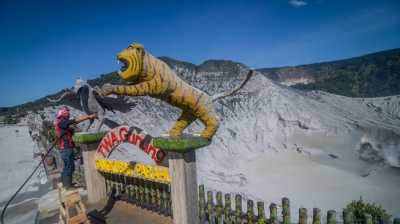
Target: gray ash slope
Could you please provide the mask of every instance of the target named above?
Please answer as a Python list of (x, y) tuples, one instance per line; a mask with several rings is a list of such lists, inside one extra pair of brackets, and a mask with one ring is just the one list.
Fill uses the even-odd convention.
[[(367, 199), (380, 203), (393, 214), (400, 214), (398, 201), (400, 196), (392, 196), (396, 188), (400, 183), (400, 119), (400, 96), (395, 96), (376, 98), (350, 98), (317, 91), (305, 92), (275, 83), (260, 73), (256, 73), (239, 93), (216, 102), (217, 112), (222, 122), (211, 146), (197, 151), (199, 182), (205, 184), (208, 188), (228, 192), (242, 192), (245, 197), (270, 202), (278, 202), (281, 196), (289, 196), (293, 201), (293, 212), (300, 206), (340, 209), (352, 199), (358, 199), (360, 195)], [(211, 60), (197, 66), (192, 64), (167, 58), (162, 58), (185, 80), (194, 86), (212, 95), (228, 90), (239, 84), (246, 76), (248, 68), (242, 64), (230, 61)], [(108, 114), (109, 118), (123, 124), (134, 125), (144, 128), (155, 137), (168, 130), (181, 112), (161, 101), (147, 97), (124, 97), (129, 102), (135, 102), (136, 106), (127, 113)], [(130, 150), (128, 146), (124, 146), (114, 154), (115, 158), (136, 160), (143, 157), (138, 151)], [(56, 107), (47, 107), (42, 111), (49, 120), (53, 118)], [(203, 126), (197, 121), (187, 129), (190, 133), (199, 131)], [(325, 176), (344, 179), (342, 185), (324, 180)], [(102, 78), (114, 81), (119, 81), (115, 73)], [(91, 84), (101, 84), (103, 80), (94, 80)], [(79, 110), (74, 110), (73, 114), (80, 114)]]
[[(391, 213), (400, 214), (396, 208), (400, 207), (387, 192), (394, 191), (400, 182), (399, 170), (392, 167), (399, 167), (400, 149), (400, 107), (400, 96), (395, 96), (380, 98), (350, 98), (322, 92), (304, 92), (277, 84), (257, 72), (242, 90), (236, 95), (217, 101), (215, 106), (222, 123), (211, 146), (197, 151), (199, 181), (211, 189), (227, 192), (242, 192), (244, 197), (261, 200), (278, 202), (281, 196), (289, 196), (293, 201), (293, 215), (299, 206), (340, 209), (352, 199), (363, 198), (379, 203), (388, 208)], [(230, 89), (239, 84), (246, 76), (248, 68), (242, 64), (229, 61), (210, 61), (198, 66), (188, 65), (166, 61), (170, 66), (188, 82), (194, 86), (205, 91), (211, 95)], [(158, 135), (168, 130), (179, 115), (180, 111), (158, 100), (146, 98), (129, 98), (137, 103), (132, 111), (118, 118), (119, 122), (144, 127), (151, 134)], [(331, 197), (328, 189), (336, 185), (317, 185), (319, 177), (325, 175), (340, 179), (343, 175), (350, 179), (345, 186), (340, 186), (336, 189), (345, 189), (346, 193)], [(202, 125), (197, 122), (189, 127), (188, 133), (200, 131)], [(284, 187), (291, 185), (303, 186), (305, 192)], [(301, 184), (291, 177), (304, 175)], [(122, 150), (119, 158), (126, 158), (128, 150)], [(354, 187), (362, 184), (370, 186), (365, 189)], [(315, 198), (311, 200), (309, 196), (301, 197), (314, 192)], [(293, 174), (294, 170), (305, 170), (300, 174)], [(318, 172), (309, 180), (310, 172)], [(284, 166), (279, 170), (275, 170), (277, 166)], [(273, 164), (279, 160), (283, 163)], [(273, 181), (276, 175), (279, 180)], [(376, 179), (385, 176), (384, 180)]]

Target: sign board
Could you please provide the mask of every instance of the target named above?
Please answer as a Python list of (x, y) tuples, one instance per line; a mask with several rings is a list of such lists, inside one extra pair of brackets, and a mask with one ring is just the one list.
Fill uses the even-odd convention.
[(152, 158), (157, 164), (161, 163), (166, 156), (166, 153), (160, 149), (153, 146), (152, 142), (154, 138), (148, 134), (140, 128), (134, 126), (128, 127), (130, 126), (119, 126), (110, 130), (102, 139), (100, 143), (97, 148), (96, 154), (96, 158), (108, 158), (117, 146), (123, 143), (127, 143), (135, 145)]

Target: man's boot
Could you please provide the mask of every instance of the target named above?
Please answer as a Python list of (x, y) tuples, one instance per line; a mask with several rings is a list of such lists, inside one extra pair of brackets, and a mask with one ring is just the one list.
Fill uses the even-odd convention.
[(63, 184), (65, 189), (68, 189), (72, 187), (72, 176), (64, 176)]
[(65, 176), (61, 175), (61, 182), (63, 187), (65, 187), (66, 183)]

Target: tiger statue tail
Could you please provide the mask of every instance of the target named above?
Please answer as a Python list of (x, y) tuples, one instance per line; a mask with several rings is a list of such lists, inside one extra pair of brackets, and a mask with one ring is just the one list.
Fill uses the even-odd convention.
[(245, 79), (240, 85), (233, 89), (225, 92), (219, 93), (215, 95), (212, 96), (212, 101), (214, 102), (220, 99), (233, 95), (237, 92), (244, 87), (245, 84), (249, 81), (252, 76), (254, 72), (254, 70), (250, 70), (247, 75)]

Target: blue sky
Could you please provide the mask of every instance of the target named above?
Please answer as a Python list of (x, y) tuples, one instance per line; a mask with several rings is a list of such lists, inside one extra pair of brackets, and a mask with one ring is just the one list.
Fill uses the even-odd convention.
[(302, 64), (346, 58), (382, 50), (400, 47), (400, 1), (371, 0), (367, 1), (317, 0), (211, 1), (105, 1), (79, 1), (75, 0), (61, 1), (15, 1), (0, 0), (0, 7), (0, 106), (11, 106), (30, 101), (73, 85), (75, 79), (79, 77), (90, 79), (118, 69), (115, 54), (132, 42), (139, 42), (144, 44), (147, 50), (156, 56), (166, 56), (198, 64), (208, 59), (228, 59), (241, 62), (255, 68)]

